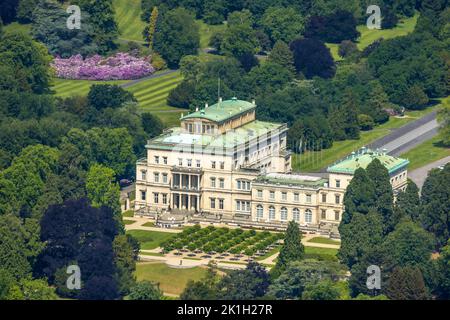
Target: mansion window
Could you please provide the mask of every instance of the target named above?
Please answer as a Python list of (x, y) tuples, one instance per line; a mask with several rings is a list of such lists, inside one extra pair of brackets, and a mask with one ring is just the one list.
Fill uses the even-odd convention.
[(269, 219), (271, 220), (275, 220), (275, 208), (272, 206), (270, 206), (269, 209)]
[(270, 191), (270, 199), (273, 200), (275, 199), (275, 191)]
[(142, 180), (146, 180), (147, 179), (146, 174), (147, 176), (147, 171), (145, 170), (141, 170), (141, 178)]
[(196, 167), (199, 168), (201, 167), (201, 161), (200, 160), (196, 160)]
[(326, 220), (326, 211), (327, 210), (323, 209), (321, 211), (321, 219)]
[(182, 158), (178, 158), (178, 164), (179, 166), (183, 166), (183, 159)]
[(299, 193), (294, 193), (294, 200), (295, 202), (299, 202)]
[(188, 159), (187, 161), (187, 165), (188, 167), (192, 167), (192, 159)]
[(159, 156), (154, 156), (154, 162), (157, 164), (159, 164)]
[(162, 202), (163, 204), (167, 204), (167, 194), (163, 194), (162, 197)]
[(247, 190), (247, 191), (251, 189), (251, 186), (250, 181), (241, 180), (237, 180), (237, 189), (242, 190)]
[(236, 200), (236, 210), (239, 211), (245, 212), (249, 212), (251, 211), (250, 207), (250, 203), (251, 202), (247, 201)]
[(210, 198), (210, 207), (211, 209), (215, 209), (215, 200), (217, 199), (213, 198)]
[(340, 195), (335, 195), (335, 202), (336, 204), (340, 204)]
[(312, 198), (311, 194), (307, 194), (306, 197), (306, 203), (311, 203), (312, 199)]
[(155, 172), (154, 175), (154, 181), (155, 183), (159, 183), (159, 173)]
[(211, 161), (211, 168), (214, 169), (216, 168), (216, 161)]
[(338, 221), (340, 220), (340, 212), (339, 211), (335, 211), (335, 220)]
[(287, 199), (287, 192), (282, 192), (282, 200), (286, 201)]
[(224, 199), (219, 199), (219, 209), (222, 210), (224, 209)]
[(322, 194), (322, 202), (325, 203), (327, 202), (327, 194)]
[(300, 212), (298, 208), (294, 208), (293, 211), (293, 220), (297, 222), (300, 220)]
[(159, 203), (159, 193), (153, 193), (154, 199), (154, 203)]
[(336, 182), (336, 188), (340, 188), (341, 186), (341, 181), (339, 180), (334, 181)]
[(287, 219), (288, 214), (287, 209), (288, 208), (282, 207), (281, 210), (281, 220), (286, 221)]
[(162, 175), (163, 179), (163, 183), (168, 183), (168, 174), (167, 173), (163, 173)]
[(225, 162), (224, 164), (223, 160), (221, 163), (220, 161), (220, 169), (224, 169)]
[(262, 219), (264, 215), (263, 205), (262, 207), (262, 205), (258, 205), (257, 208), (257, 217), (258, 219)]
[(168, 158), (167, 157), (163, 157), (163, 164), (168, 164)]
[(310, 223), (312, 222), (312, 213), (310, 209), (307, 209), (305, 212), (305, 222)]
[(210, 178), (210, 186), (211, 188), (215, 188), (216, 186), (216, 178)]
[(221, 178), (219, 180), (219, 188), (224, 189), (224, 180), (225, 179)]
[(141, 200), (144, 201), (146, 200), (146, 191), (141, 191)]
[(334, 196), (334, 197), (336, 204), (342, 203), (341, 202), (341, 196), (337, 194)]
[(258, 198), (262, 198), (263, 196), (263, 190), (257, 190), (257, 196)]

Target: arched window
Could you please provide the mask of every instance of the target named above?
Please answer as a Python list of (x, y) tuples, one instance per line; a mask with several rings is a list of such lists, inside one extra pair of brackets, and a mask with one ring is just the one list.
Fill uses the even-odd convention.
[(287, 208), (283, 207), (281, 209), (281, 220), (283, 220), (283, 221), (287, 220)]
[(312, 213), (310, 209), (307, 209), (305, 212), (305, 222), (307, 223), (311, 223), (312, 221)]
[(300, 212), (298, 208), (294, 208), (293, 211), (293, 220), (297, 222), (300, 220)]
[(270, 206), (269, 209), (269, 219), (271, 220), (275, 220), (275, 208), (272, 206)]
[(263, 206), (261, 205), (257, 205), (257, 217), (258, 219), (262, 219), (264, 215), (263, 210)]

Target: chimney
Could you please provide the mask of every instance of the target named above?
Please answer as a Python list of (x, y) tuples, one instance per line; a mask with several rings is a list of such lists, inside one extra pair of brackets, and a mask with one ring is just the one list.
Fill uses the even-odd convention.
[(197, 113), (199, 110), (199, 108), (197, 106), (195, 110)]
[(209, 108), (208, 107), (208, 103), (205, 103), (205, 109)]
[(254, 105), (256, 105), (256, 102), (254, 98), (252, 101), (253, 106)]
[(219, 103), (223, 102), (222, 101), (222, 97), (219, 97)]

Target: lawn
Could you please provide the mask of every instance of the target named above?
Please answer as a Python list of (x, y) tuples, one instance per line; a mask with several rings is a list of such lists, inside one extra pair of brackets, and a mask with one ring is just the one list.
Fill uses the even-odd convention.
[(447, 148), (441, 145), (442, 136), (443, 135), (439, 134), (427, 141), (426, 141), (405, 153), (400, 156), (403, 158), (407, 158), (410, 162), (407, 170), (413, 170), (419, 168), (428, 164), (446, 157), (450, 156), (450, 148)]
[(148, 227), (155, 227), (155, 223), (153, 222), (147, 222), (141, 226)]
[(362, 34), (358, 39), (357, 44), (360, 50), (362, 50), (378, 39), (382, 38), (385, 40), (406, 35), (414, 30), (419, 15), (417, 12), (416, 15), (412, 17), (401, 20), (399, 24), (395, 28), (378, 30), (379, 29), (368, 29), (366, 25), (361, 25), (356, 28)]
[(134, 216), (134, 212), (133, 210), (129, 210), (122, 213), (123, 218), (124, 217), (132, 217)]
[(327, 244), (336, 245), (340, 245), (340, 242), (329, 238), (321, 237), (314, 237), (307, 241), (308, 242), (314, 243)]
[(126, 232), (136, 238), (139, 242), (142, 250), (150, 250), (159, 247), (161, 243), (173, 237), (174, 235), (173, 233), (153, 231), (137, 230), (132, 230)]
[(135, 223), (135, 222), (136, 221), (132, 220), (123, 219), (123, 224), (125, 225), (129, 225)]
[(305, 258), (310, 258), (322, 260), (330, 260), (337, 261), (337, 255), (338, 249), (326, 248), (313, 247), (305, 246)]
[(141, 0), (113, 0), (113, 6), (116, 13), (115, 17), (118, 24), (120, 34), (119, 39), (127, 41), (143, 42), (143, 37), (142, 33), (146, 25), (141, 19)]
[(157, 111), (178, 110), (175, 108), (169, 107), (167, 104), (167, 97), (170, 91), (178, 85), (182, 81), (182, 77), (178, 71), (174, 73), (169, 74), (156, 78), (152, 78), (128, 87), (126, 89), (134, 94), (138, 101), (143, 111)]
[(171, 268), (163, 263), (138, 263), (136, 269), (136, 276), (138, 281), (147, 280), (159, 283), (161, 290), (165, 293), (180, 295), (186, 286), (188, 281), (191, 280), (198, 281), (205, 277), (207, 269), (198, 267), (183, 269)]
[(80, 80), (56, 79), (54, 79), (53, 82), (52, 90), (54, 90), (56, 96), (64, 98), (77, 95), (84, 96), (88, 94), (91, 86), (94, 84), (122, 84), (128, 82), (127, 80), (107, 81)]
[(390, 133), (392, 129), (398, 128), (410, 122), (415, 120), (436, 109), (437, 106), (418, 111), (409, 111), (405, 113), (405, 117), (399, 118), (395, 117), (391, 117), (389, 121), (374, 128), (373, 130), (361, 132), (361, 136), (359, 140), (353, 140), (335, 141), (332, 148), (321, 150), (323, 151), (309, 151), (304, 153), (303, 155), (293, 154), (292, 159), (292, 166), (294, 171), (313, 172), (318, 172), (354, 151)]
[(205, 22), (201, 20), (197, 20), (197, 24), (199, 25), (200, 41), (200, 48), (205, 48), (210, 47), (209, 43), (212, 36), (216, 32), (225, 30), (226, 26), (225, 24), (215, 25), (209, 25), (205, 23)]
[[(368, 29), (366, 25), (361, 25), (356, 28), (361, 34), (357, 41), (357, 45), (360, 50), (364, 50), (364, 49), (375, 41), (381, 38), (385, 39), (389, 39), (397, 37), (406, 35), (414, 30), (418, 17), (418, 13), (415, 16), (401, 20), (395, 28), (391, 29)], [(332, 55), (335, 61), (339, 61), (343, 59), (338, 55), (338, 44), (330, 43), (326, 43), (327, 47), (329, 48)]]
[[(174, 88), (182, 81), (182, 77), (179, 72), (176, 72), (156, 78), (148, 79), (126, 88), (126, 89), (134, 94), (138, 101), (143, 112), (150, 112), (160, 118), (166, 126), (178, 126), (181, 113), (187, 113), (188, 110), (171, 107), (167, 105), (167, 97), (170, 91)], [(54, 79), (52, 88), (55, 92), (56, 96), (64, 98), (76, 95), (87, 95), (90, 89), (93, 84), (123, 84), (129, 82), (128, 80), (110, 81), (71, 80), (63, 79)]]

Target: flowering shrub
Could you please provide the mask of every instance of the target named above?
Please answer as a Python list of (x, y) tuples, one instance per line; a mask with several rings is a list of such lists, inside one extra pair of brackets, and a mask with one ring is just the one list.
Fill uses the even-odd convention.
[(80, 80), (80, 79), (91, 80), (128, 80), (140, 78), (144, 76), (152, 74), (155, 70), (153, 66), (149, 63), (149, 58), (138, 58), (126, 53), (118, 53), (113, 56), (106, 58), (96, 55), (85, 59), (80, 55), (75, 55), (67, 59), (56, 57), (52, 63), (52, 67), (55, 69), (57, 78), (71, 79)]

